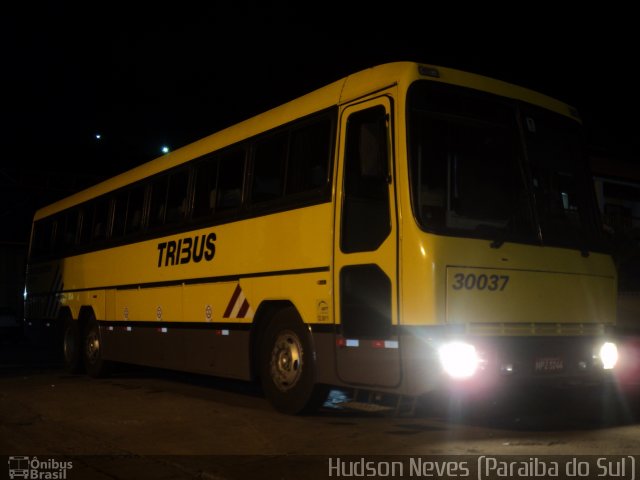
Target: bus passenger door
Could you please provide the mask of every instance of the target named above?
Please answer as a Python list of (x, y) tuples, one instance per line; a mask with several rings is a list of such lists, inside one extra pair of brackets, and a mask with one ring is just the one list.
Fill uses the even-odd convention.
[(354, 385), (389, 387), (399, 386), (401, 378), (398, 333), (397, 225), (394, 183), (393, 101), (390, 96), (383, 95), (372, 100), (358, 102), (343, 109), (340, 115), (340, 125), (334, 246), (334, 263), (336, 356), (337, 374), (342, 381)]

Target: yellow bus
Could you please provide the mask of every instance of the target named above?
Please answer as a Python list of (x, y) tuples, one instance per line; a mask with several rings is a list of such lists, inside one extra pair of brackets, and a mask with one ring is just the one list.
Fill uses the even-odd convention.
[(617, 359), (617, 347), (610, 336), (615, 320), (616, 273), (602, 237), (592, 184), (586, 165), (579, 117), (574, 109), (547, 96), (497, 80), (440, 67), (402, 61), (364, 70), (38, 210), (34, 217), (26, 289), (26, 320), (28, 328), (58, 330), (69, 370), (102, 377), (116, 361), (261, 382), (266, 396), (279, 411), (294, 413), (320, 406), (329, 386), (414, 397), (457, 383), (480, 389), (504, 382), (589, 382), (606, 380)]

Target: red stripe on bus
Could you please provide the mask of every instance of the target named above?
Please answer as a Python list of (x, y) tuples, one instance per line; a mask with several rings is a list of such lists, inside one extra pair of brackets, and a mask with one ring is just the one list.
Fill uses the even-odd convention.
[(223, 315), (223, 318), (229, 318), (231, 314), (236, 301), (241, 293), (241, 289), (239, 284), (238, 284), (226, 309)]
[(249, 308), (249, 304), (247, 300), (245, 299), (238, 313), (237, 318), (244, 318), (245, 315)]

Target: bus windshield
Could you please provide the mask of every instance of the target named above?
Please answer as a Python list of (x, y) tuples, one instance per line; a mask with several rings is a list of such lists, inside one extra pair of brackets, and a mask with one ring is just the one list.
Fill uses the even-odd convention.
[(580, 125), (575, 121), (556, 113), (524, 103), (460, 87), (425, 81), (420, 81), (410, 87), (408, 102), (408, 134), (412, 200), (415, 216), (422, 228), (433, 233), (489, 239), (497, 247), (506, 241), (576, 248), (584, 252), (602, 250), (592, 186), (589, 178)]

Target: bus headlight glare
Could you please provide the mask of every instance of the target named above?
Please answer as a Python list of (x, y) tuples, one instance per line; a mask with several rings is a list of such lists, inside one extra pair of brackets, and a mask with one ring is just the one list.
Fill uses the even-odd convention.
[(600, 358), (604, 369), (613, 369), (618, 361), (618, 350), (616, 344), (611, 342), (605, 342), (601, 347), (599, 353)]
[(451, 342), (443, 345), (438, 349), (439, 358), (444, 371), (453, 378), (458, 379), (464, 379), (473, 376), (479, 364), (479, 359), (475, 348), (473, 345), (463, 342)]

